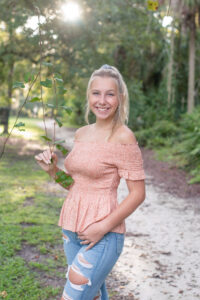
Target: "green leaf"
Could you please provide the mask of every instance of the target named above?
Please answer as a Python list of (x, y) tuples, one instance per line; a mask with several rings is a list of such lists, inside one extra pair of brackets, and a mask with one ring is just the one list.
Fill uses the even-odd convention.
[(29, 72), (25, 73), (24, 77), (24, 81), (27, 83), (34, 80), (34, 75)]
[(51, 141), (53, 140), (45, 136), (42, 136), (40, 137), (47, 141)]
[(52, 80), (47, 78), (45, 81), (40, 81), (40, 84), (45, 87), (47, 88), (51, 88), (52, 86)]
[(26, 129), (23, 128), (19, 129), (19, 131), (26, 131), (24, 130)]
[(57, 140), (59, 141), (55, 141), (54, 144), (64, 143), (66, 141), (64, 140)]
[(42, 65), (49, 67), (52, 67), (54, 65), (52, 63), (48, 62), (42, 62)]
[(51, 108), (55, 108), (57, 107), (53, 104), (48, 103), (45, 105)]
[(20, 127), (25, 126), (25, 123), (21, 122), (18, 123), (13, 126), (16, 127)]
[(56, 77), (54, 77), (54, 78), (60, 87), (61, 86), (63, 85), (63, 79)]
[(54, 77), (56, 77), (62, 79), (62, 78), (61, 74), (57, 73), (54, 73)]
[(38, 97), (35, 97), (33, 98), (28, 102), (36, 102), (42, 100)]
[(58, 183), (61, 183), (64, 187), (68, 187), (70, 185), (74, 182), (73, 178), (69, 175), (68, 175), (63, 171), (62, 170), (57, 172), (56, 171), (56, 175), (57, 177), (55, 181)]
[(64, 95), (67, 91), (67, 89), (62, 86), (59, 86), (58, 89), (58, 94), (60, 95)]
[(62, 127), (63, 125), (61, 121), (55, 117), (55, 121), (56, 121), (59, 127)]
[(72, 112), (72, 108), (71, 107), (63, 106), (59, 106), (62, 108), (69, 114), (73, 113)]
[(19, 82), (18, 81), (14, 82), (14, 83), (12, 87), (13, 89), (16, 88), (25, 88), (25, 86), (23, 82)]
[(68, 152), (68, 150), (61, 145), (57, 144), (56, 147), (57, 149), (61, 151), (63, 155), (66, 155)]

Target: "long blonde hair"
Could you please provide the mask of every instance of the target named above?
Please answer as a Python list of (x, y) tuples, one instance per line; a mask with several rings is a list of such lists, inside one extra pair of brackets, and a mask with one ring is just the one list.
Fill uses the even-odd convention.
[(97, 76), (102, 77), (110, 77), (115, 79), (117, 84), (119, 105), (116, 111), (115, 115), (113, 119), (113, 125), (111, 130), (111, 134), (107, 137), (107, 140), (111, 137), (113, 133), (116, 126), (117, 125), (122, 124), (126, 124), (128, 123), (129, 113), (129, 99), (128, 90), (122, 76), (119, 71), (116, 67), (107, 65), (103, 65), (103, 66), (93, 72), (89, 80), (86, 95), (87, 97), (85, 115), (85, 120), (88, 125), (90, 123), (89, 122), (88, 118), (90, 110), (89, 103), (89, 96), (91, 85), (93, 81)]

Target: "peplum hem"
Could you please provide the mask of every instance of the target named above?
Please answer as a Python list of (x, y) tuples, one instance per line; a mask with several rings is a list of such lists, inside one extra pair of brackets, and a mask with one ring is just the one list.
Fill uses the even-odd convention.
[[(114, 211), (118, 205), (116, 200), (115, 195), (109, 194), (108, 195), (104, 194), (90, 193), (86, 195), (74, 191), (70, 191), (67, 196), (66, 200), (64, 202), (60, 213), (60, 217), (58, 222), (58, 226), (60, 226), (64, 229), (69, 230), (73, 232), (83, 231), (90, 225), (104, 219)], [(111, 232), (125, 233), (125, 222), (123, 222), (114, 228), (113, 228)]]

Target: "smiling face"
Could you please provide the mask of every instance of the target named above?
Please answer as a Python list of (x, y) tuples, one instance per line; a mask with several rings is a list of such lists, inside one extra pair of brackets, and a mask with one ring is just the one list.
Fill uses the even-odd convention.
[(89, 92), (89, 104), (91, 111), (95, 114), (97, 119), (112, 120), (114, 116), (119, 103), (118, 96), (118, 91), (117, 84), (115, 79), (110, 77), (104, 77), (96, 76), (93, 81)]

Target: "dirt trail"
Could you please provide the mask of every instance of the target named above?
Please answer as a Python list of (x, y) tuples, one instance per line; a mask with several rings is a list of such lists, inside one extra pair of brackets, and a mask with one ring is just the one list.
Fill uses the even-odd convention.
[[(166, 192), (166, 186), (164, 181), (165, 189), (156, 185), (150, 173), (145, 170), (147, 176), (146, 183), (146, 198), (142, 205), (130, 216), (126, 220), (126, 226), (127, 230), (124, 249), (118, 261), (108, 279), (109, 286), (113, 286), (118, 295), (112, 299), (163, 300), (195, 300), (200, 299), (200, 251), (199, 247), (200, 241), (200, 212), (199, 208), (200, 194), (193, 198), (185, 198), (178, 197)], [(73, 145), (74, 135), (76, 129), (63, 127), (56, 130), (59, 132), (59, 138), (66, 140), (65, 146), (71, 149)], [(118, 190), (118, 198), (119, 202), (125, 198), (128, 192), (125, 180), (122, 178)], [(50, 120), (46, 123), (50, 133), (53, 126)], [(59, 166), (64, 169), (63, 164), (63, 160), (60, 160)], [(37, 125), (43, 127), (42, 122)], [(117, 282), (117, 285), (113, 282)]]

